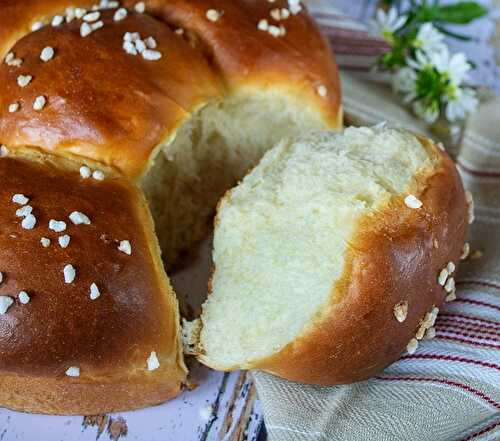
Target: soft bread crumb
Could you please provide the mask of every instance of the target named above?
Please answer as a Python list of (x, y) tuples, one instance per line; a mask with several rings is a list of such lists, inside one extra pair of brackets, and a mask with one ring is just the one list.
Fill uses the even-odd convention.
[(151, 167), (140, 183), (148, 201), (154, 220), (163, 258), (168, 266), (175, 262), (180, 252), (207, 236), (216, 204), (226, 191), (237, 183), (259, 161), (263, 154), (284, 137), (295, 136), (307, 130), (324, 128), (324, 122), (318, 112), (314, 112), (311, 107), (275, 91), (261, 91), (252, 89), (247, 93), (234, 95), (223, 101), (215, 101), (205, 106), (178, 130), (173, 140), (169, 137), (159, 148), (159, 152)]
[(192, 355), (196, 355), (199, 351), (198, 350), (198, 346), (202, 324), (200, 319), (196, 319), (192, 321), (187, 321), (186, 319), (182, 319), (182, 334), (181, 334), (184, 353)]

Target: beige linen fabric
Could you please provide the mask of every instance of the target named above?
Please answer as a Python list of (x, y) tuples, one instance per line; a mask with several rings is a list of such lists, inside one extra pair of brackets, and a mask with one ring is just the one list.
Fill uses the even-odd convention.
[[(472, 191), (476, 206), (476, 221), (471, 227), (469, 240), (473, 251), (483, 252), (481, 257), (464, 261), (460, 267), (457, 280), (458, 300), (443, 307), (436, 324), (437, 336), (433, 341), (423, 341), (414, 355), (406, 355), (376, 378), (353, 385), (330, 387), (316, 387), (289, 382), (261, 372), (253, 372), (270, 441), (335, 440), (363, 441), (374, 440), (500, 440), (500, 98), (493, 98), (483, 104), (469, 122), (457, 163), (466, 187)], [(383, 121), (429, 135), (424, 124), (409, 113), (385, 84), (366, 82), (366, 75), (361, 79), (350, 73), (342, 73), (342, 82), (346, 119), (355, 124), (372, 125)]]

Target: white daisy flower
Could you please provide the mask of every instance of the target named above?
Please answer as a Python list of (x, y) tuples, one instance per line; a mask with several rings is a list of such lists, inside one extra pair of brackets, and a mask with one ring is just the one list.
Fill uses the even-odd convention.
[(464, 81), (468, 79), (468, 73), (472, 68), (471, 64), (467, 60), (465, 53), (461, 52), (451, 55), (448, 50), (434, 53), (431, 57), (438, 71), (439, 72), (447, 75), (453, 85), (460, 85)]
[[(406, 57), (406, 62), (408, 66), (418, 71), (426, 69), (434, 66), (434, 53), (430, 54), (426, 53), (421, 50), (417, 50), (414, 58), (410, 57)], [(432, 59), (431, 57), (432, 54)]]
[(467, 115), (475, 111), (478, 106), (478, 100), (475, 91), (470, 88), (465, 88), (455, 87), (453, 95), (447, 97), (447, 103), (445, 111), (446, 117), (449, 121), (453, 122), (461, 119), (465, 119)]
[(412, 68), (408, 67), (403, 67), (393, 77), (392, 79), (393, 91), (405, 94), (403, 99), (405, 103), (412, 101), (417, 95), (416, 87), (417, 73)]
[(434, 123), (437, 119), (439, 115), (439, 110), (438, 106), (431, 105), (427, 105), (424, 101), (420, 100), (414, 102), (412, 106), (415, 113), (418, 116), (428, 123), (430, 124)]
[(393, 41), (393, 37), (394, 33), (404, 25), (406, 21), (407, 17), (404, 15), (399, 16), (396, 8), (392, 7), (387, 13), (382, 9), (378, 9), (376, 15), (376, 19), (370, 22), (370, 27), (373, 32), (380, 35), (387, 41), (391, 43)]
[(418, 49), (430, 54), (437, 51), (438, 52), (446, 48), (445, 44), (443, 43), (444, 35), (440, 32), (430, 23), (424, 23), (420, 28), (414, 41), (413, 46)]

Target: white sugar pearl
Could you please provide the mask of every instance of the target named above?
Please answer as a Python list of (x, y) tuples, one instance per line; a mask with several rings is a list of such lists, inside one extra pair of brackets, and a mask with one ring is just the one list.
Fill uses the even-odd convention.
[(1, 315), (5, 314), (10, 307), (14, 302), (14, 301), (11, 297), (3, 295), (1, 295), (0, 298), (0, 313)]
[(66, 373), (67, 376), (72, 377), (79, 377), (80, 375), (80, 368), (78, 367), (71, 367), (67, 369), (65, 373)]
[(93, 300), (95, 300), (101, 296), (99, 289), (95, 283), (92, 283), (90, 287), (90, 298)]
[(34, 215), (30, 214), (29, 214), (22, 220), (21, 225), (23, 229), (25, 229), (30, 230), (34, 228), (36, 224), (36, 219)]
[(33, 104), (33, 109), (38, 111), (41, 110), (45, 107), (46, 102), (46, 98), (42, 95), (41, 96), (37, 96)]
[(157, 369), (161, 366), (160, 365), (157, 355), (155, 351), (151, 351), (150, 355), (147, 360), (147, 366), (149, 371), (152, 371)]
[(86, 179), (91, 177), (92, 173), (90, 168), (86, 166), (82, 166), (79, 171), (82, 178)]
[(92, 174), (93, 179), (101, 181), (104, 180), (105, 176), (103, 172), (99, 170), (95, 170)]
[(40, 55), (40, 59), (45, 62), (47, 62), (54, 58), (54, 50), (52, 47), (48, 46), (42, 50), (42, 51)]
[(16, 216), (19, 217), (24, 217), (32, 213), (33, 208), (29, 205), (26, 205), (16, 210)]
[(20, 293), (19, 291), (18, 297), (19, 301), (23, 304), (25, 304), (29, 303), (30, 299), (29, 295), (25, 291), (21, 291)]
[(162, 58), (162, 54), (158, 51), (153, 50), (149, 49), (146, 49), (146, 50), (142, 52), (142, 55), (143, 59), (150, 61), (156, 61)]
[(48, 248), (49, 247), (51, 243), (50, 239), (43, 237), (40, 240), (41, 244), (44, 248)]
[(76, 271), (74, 267), (70, 264), (67, 264), (64, 268), (63, 270), (64, 278), (65, 283), (68, 284), (72, 283), (75, 279), (76, 275)]
[(20, 205), (24, 205), (28, 203), (29, 202), (29, 198), (22, 194), (14, 194), (12, 197), (12, 202), (13, 202)]
[(61, 236), (58, 238), (58, 242), (61, 248), (67, 248), (70, 242), (70, 236), (66, 234), (66, 235)]
[(51, 219), (49, 222), (49, 229), (50, 229), (55, 232), (61, 232), (65, 230), (66, 228), (66, 223), (63, 221), (59, 221)]
[(139, 2), (135, 4), (134, 9), (136, 12), (140, 13), (144, 13), (145, 11), (145, 3), (143, 2)]
[(73, 211), (69, 216), (70, 221), (71, 220), (73, 224), (78, 225), (83, 224), (87, 225), (91, 224), (91, 222), (88, 216), (83, 213), (77, 211)]
[(119, 245), (118, 248), (118, 250), (126, 254), (131, 255), (132, 251), (131, 245), (129, 241), (127, 240), (122, 240)]
[(409, 195), (407, 196), (406, 196), (404, 201), (407, 207), (414, 209), (418, 209), (422, 207), (422, 205), (423, 205), (421, 201), (413, 195)]
[(127, 16), (127, 11), (125, 8), (121, 8), (117, 10), (116, 10), (113, 17), (114, 21), (120, 21), (126, 18)]

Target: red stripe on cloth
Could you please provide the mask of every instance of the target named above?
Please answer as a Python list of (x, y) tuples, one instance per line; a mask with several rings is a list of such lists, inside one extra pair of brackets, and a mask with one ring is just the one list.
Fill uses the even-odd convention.
[(454, 386), (471, 393), (482, 399), (486, 402), (498, 409), (500, 409), (500, 404), (482, 392), (465, 384), (457, 382), (452, 380), (436, 378), (420, 377), (387, 377), (377, 376), (376, 379), (384, 380), (389, 381), (403, 381), (426, 382), (437, 383), (444, 384), (450, 386)]
[(438, 328), (437, 326), (437, 331), (445, 332), (448, 333), (452, 333), (463, 337), (495, 341), (500, 342), (500, 334), (494, 335), (496, 334), (481, 335), (481, 333), (475, 332), (460, 331), (439, 326)]
[(386, 51), (378, 50), (374, 50), (369, 47), (362, 47), (348, 44), (344, 44), (338, 41), (331, 37), (329, 40), (333, 53), (339, 55), (346, 55), (364, 57), (362, 56), (375, 58)]
[(466, 279), (468, 280), (462, 280), (456, 281), (457, 285), (464, 284), (470, 284), (483, 286), (498, 289), (500, 289), (500, 285), (496, 284), (492, 282), (488, 282), (477, 280), (472, 280)]
[(461, 318), (467, 320), (471, 320), (489, 324), (499, 328), (500, 330), (500, 322), (485, 319), (463, 314), (458, 314), (440, 313), (441, 318), (442, 317), (456, 317)]
[(468, 441), (479, 436), (484, 434), (494, 429), (500, 425), (500, 421), (495, 423), (494, 423), (470, 435), (465, 438), (463, 438), (459, 441)]
[(434, 354), (413, 354), (411, 355), (406, 355), (401, 357), (400, 360), (416, 359), (429, 360), (447, 361), (456, 362), (475, 365), (483, 367), (489, 368), (500, 371), (500, 365), (492, 363), (461, 357), (448, 355)]
[(462, 163), (462, 162), (458, 161), (458, 164), (461, 169), (468, 174), (475, 176), (482, 177), (500, 178), (500, 172), (492, 171), (486, 171), (474, 169), (467, 166)]
[(335, 38), (341, 39), (348, 43), (355, 45), (360, 45), (360, 44), (374, 48), (384, 49), (386, 52), (392, 48), (384, 41), (377, 38), (374, 38), (367, 33), (366, 32), (347, 29), (326, 25), (322, 25), (321, 28), (324, 34), (328, 36), (335, 36)]
[(462, 326), (458, 324), (446, 322), (437, 322), (436, 329), (441, 329), (445, 331), (450, 330), (448, 331), (458, 330), (467, 332), (479, 336), (484, 336), (483, 338), (497, 337), (500, 338), (500, 332), (497, 332), (483, 329), (478, 327)]
[(500, 345), (491, 344), (473, 341), (457, 337), (453, 337), (441, 335), (440, 336), (438, 332), (439, 337), (435, 337), (443, 340), (453, 341), (468, 344), (473, 346), (482, 347), (486, 347), (494, 349), (500, 349)]
[(496, 335), (500, 335), (500, 328), (483, 324), (481, 325), (451, 318), (443, 318), (438, 316), (436, 323), (445, 326), (453, 326), (458, 328), (481, 332), (491, 334), (489, 333)]
[(455, 300), (456, 303), (463, 303), (480, 306), (486, 307), (500, 311), (500, 307), (487, 302), (480, 301), (461, 297)]

